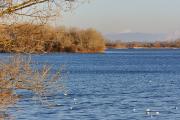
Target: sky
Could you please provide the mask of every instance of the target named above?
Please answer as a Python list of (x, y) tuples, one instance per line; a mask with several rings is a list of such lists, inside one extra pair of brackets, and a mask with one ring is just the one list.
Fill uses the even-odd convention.
[(69, 27), (90, 28), (94, 28), (101, 32), (106, 33), (121, 33), (134, 32), (157, 33), (166, 33), (171, 32), (180, 31), (180, 0), (90, 0), (90, 2), (88, 3), (82, 4), (77, 8), (71, 11), (63, 13), (62, 17), (59, 18), (56, 23), (59, 25), (64, 25)]

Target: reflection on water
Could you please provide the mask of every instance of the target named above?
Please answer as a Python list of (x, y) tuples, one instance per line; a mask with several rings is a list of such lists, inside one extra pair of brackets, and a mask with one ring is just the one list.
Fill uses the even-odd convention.
[(0, 120), (11, 119), (9, 115), (4, 112), (6, 111), (1, 111), (0, 114)]
[(11, 90), (5, 90), (7, 91), (0, 92), (0, 120), (9, 119), (10, 119), (10, 115), (8, 114), (7, 110), (9, 107), (13, 107), (14, 104), (18, 101), (19, 97), (18, 95), (14, 94), (13, 93)]
[(8, 106), (16, 103), (16, 102), (19, 98), (16, 94), (12, 94), (14, 93), (10, 90), (2, 92), (0, 94), (0, 108), (4, 109), (8, 107)]

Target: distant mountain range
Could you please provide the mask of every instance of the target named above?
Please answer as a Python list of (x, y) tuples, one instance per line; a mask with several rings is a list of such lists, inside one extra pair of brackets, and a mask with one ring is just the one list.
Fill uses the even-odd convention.
[(148, 42), (147, 41), (151, 42), (156, 41), (174, 40), (180, 38), (180, 32), (166, 33), (147, 33), (133, 32), (129, 32), (127, 33), (108, 33), (104, 34), (104, 35), (107, 40), (111, 40), (113, 41), (118, 40), (130, 42), (133, 41), (138, 41), (142, 42), (144, 41)]

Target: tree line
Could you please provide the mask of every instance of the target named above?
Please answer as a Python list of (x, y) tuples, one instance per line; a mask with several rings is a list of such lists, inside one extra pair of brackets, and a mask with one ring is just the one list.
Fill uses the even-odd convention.
[(0, 28), (0, 52), (5, 52), (26, 53), (33, 53), (54, 52), (79, 52), (84, 53), (103, 52), (105, 49), (105, 44), (103, 36), (100, 33), (93, 29), (82, 29), (74, 28), (56, 27), (57, 28), (47, 25), (43, 25), (24, 23), (25, 24), (5, 25), (1, 25)]
[(106, 41), (106, 46), (109, 48), (180, 48), (180, 39), (176, 39), (178, 40), (170, 41), (163, 41), (147, 42), (129, 42), (115, 41), (111, 42), (113, 41)]

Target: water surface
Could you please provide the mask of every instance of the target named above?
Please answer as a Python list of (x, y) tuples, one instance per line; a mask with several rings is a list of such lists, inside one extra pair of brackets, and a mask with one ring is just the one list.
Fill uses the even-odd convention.
[[(49, 108), (37, 103), (35, 104), (28, 95), (19, 101), (16, 106), (9, 109), (8, 112), (12, 117), (18, 120), (28, 119), (31, 120), (153, 120), (176, 120), (180, 119), (180, 49), (164, 49), (160, 50), (154, 49), (137, 49), (114, 50), (107, 50), (104, 54), (75, 54), (61, 53), (38, 55), (32, 55), (33, 60), (37, 61), (41, 64), (45, 62), (54, 66), (53, 71), (57, 70), (62, 64), (66, 71), (66, 75), (64, 84), (66, 85), (67, 95), (60, 93), (56, 96), (48, 98), (59, 104), (59, 105)], [(152, 113), (148, 114), (146, 113), (147, 108), (155, 112), (159, 112), (159, 114)], [(1, 54), (0, 57), (8, 56), (10, 54)]]

